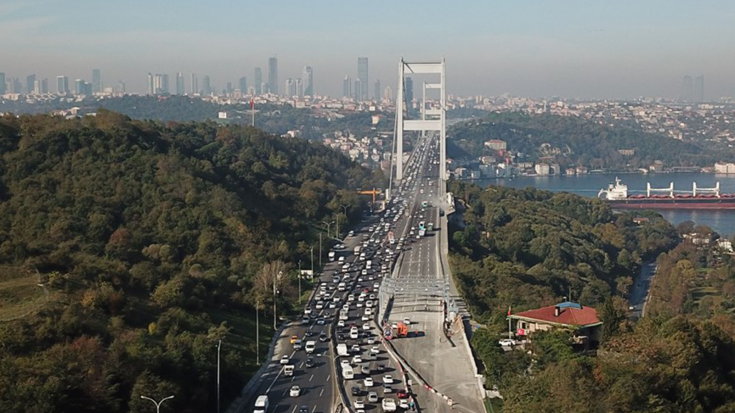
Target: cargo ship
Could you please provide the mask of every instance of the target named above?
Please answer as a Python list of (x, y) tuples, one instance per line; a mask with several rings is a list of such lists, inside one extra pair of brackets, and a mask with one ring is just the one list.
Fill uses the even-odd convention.
[(691, 192), (675, 192), (673, 182), (667, 188), (652, 188), (649, 182), (647, 185), (646, 194), (638, 194), (628, 195), (628, 186), (623, 184), (617, 177), (614, 184), (609, 184), (608, 188), (599, 190), (598, 197), (614, 208), (619, 209), (656, 209), (660, 210), (667, 209), (710, 210), (735, 210), (735, 194), (721, 194), (719, 181), (714, 188), (698, 188), (695, 181)]

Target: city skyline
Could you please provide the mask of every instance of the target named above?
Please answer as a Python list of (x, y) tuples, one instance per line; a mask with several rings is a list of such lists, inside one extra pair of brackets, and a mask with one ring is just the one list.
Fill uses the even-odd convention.
[[(521, 96), (542, 97), (631, 99), (640, 96), (680, 97), (682, 74), (695, 73), (708, 79), (703, 98), (708, 101), (735, 94), (735, 55), (729, 52), (723, 39), (735, 37), (735, 27), (730, 23), (735, 15), (735, 4), (722, 1), (673, 5), (662, 1), (639, 2), (627, 1), (610, 5), (570, 1), (562, 5), (545, 1), (526, 4), (464, 4), (460, 11), (448, 11), (441, 22), (431, 10), (444, 3), (429, 0), (420, 10), (405, 4), (390, 4), (390, 10), (369, 11), (370, 17), (380, 17), (378, 25), (359, 24), (355, 27), (328, 19), (330, 13), (353, 15), (359, 6), (350, 4), (314, 5), (286, 1), (292, 13), (284, 16), (286, 25), (272, 25), (257, 19), (247, 25), (232, 24), (240, 14), (263, 15), (268, 6), (215, 1), (205, 11), (189, 0), (177, 4), (177, 19), (160, 20), (152, 18), (172, 11), (162, 4), (148, 4), (139, 0), (97, 7), (90, 1), (8, 1), (0, 12), (0, 35), (14, 40), (0, 45), (0, 54), (4, 57), (0, 71), (23, 80), (30, 74), (53, 80), (58, 75), (85, 79), (95, 86), (89, 70), (100, 68), (107, 86), (124, 80), (131, 92), (146, 92), (146, 73), (207, 73), (219, 89), (253, 72), (256, 67), (266, 68), (269, 58), (278, 58), (278, 89), (286, 78), (299, 78), (306, 64), (319, 73), (314, 82), (315, 93), (340, 96), (345, 73), (356, 79), (354, 59), (366, 55), (370, 60), (370, 77), (394, 88), (399, 58), (414, 60), (447, 58), (447, 71), (453, 76), (448, 92), (463, 95), (497, 95), (508, 93)], [(402, 36), (396, 41), (394, 27), (401, 27)], [(373, 80), (368, 79), (367, 92), (372, 95)], [(76, 16), (84, 19), (84, 24), (77, 24)], [(146, 16), (134, 11), (147, 9)], [(316, 23), (306, 27), (300, 21)]]

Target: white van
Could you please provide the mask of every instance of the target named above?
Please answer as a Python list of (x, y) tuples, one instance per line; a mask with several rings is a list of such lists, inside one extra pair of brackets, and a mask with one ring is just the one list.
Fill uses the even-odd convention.
[(267, 413), (269, 406), (269, 400), (267, 395), (260, 395), (256, 400), (254, 407), (253, 413)]
[(311, 341), (307, 341), (305, 345), (305, 351), (308, 355), (309, 354), (313, 353), (315, 349), (316, 341), (310, 340)]
[(343, 365), (342, 368), (343, 379), (353, 379), (354, 377), (354, 371), (351, 365)]

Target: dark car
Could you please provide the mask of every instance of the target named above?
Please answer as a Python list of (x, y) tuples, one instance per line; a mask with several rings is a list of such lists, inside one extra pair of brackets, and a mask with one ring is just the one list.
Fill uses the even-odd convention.
[(308, 406), (304, 405), (302, 405), (299, 410), (299, 413), (309, 413), (309, 411)]
[(354, 396), (358, 396), (361, 394), (361, 390), (359, 387), (355, 386), (354, 385), (351, 389), (351, 394)]
[(310, 329), (305, 331), (305, 335), (306, 337), (310, 337), (312, 336), (314, 332)]
[(314, 367), (315, 363), (313, 358), (307, 358), (305, 364), (308, 368)]
[(338, 336), (338, 340), (342, 341), (346, 340), (344, 339), (346, 338), (344, 333), (339, 333)]
[(328, 337), (325, 333), (321, 333), (323, 334), (320, 334), (319, 339), (321, 342), (325, 342), (328, 341)]
[(382, 372), (381, 373), (385, 371), (385, 365), (381, 364), (377, 367), (378, 372)]

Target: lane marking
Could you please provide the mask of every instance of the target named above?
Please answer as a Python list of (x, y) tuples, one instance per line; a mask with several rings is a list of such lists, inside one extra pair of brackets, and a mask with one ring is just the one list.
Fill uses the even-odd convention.
[(309, 383), (310, 382), (313, 380), (314, 376), (314, 375), (313, 373), (309, 379)]
[[(322, 396), (324, 392), (324, 388), (322, 388), (320, 392), (319, 397), (323, 397)], [(315, 407), (316, 409), (316, 406)]]
[(330, 382), (329, 381), (331, 377), (331, 374), (327, 376), (326, 382)]

